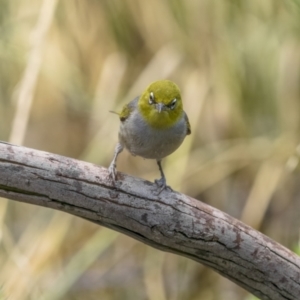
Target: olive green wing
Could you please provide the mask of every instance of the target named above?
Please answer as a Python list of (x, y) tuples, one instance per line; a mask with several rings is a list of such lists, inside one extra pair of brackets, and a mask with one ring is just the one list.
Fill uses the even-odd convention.
[(137, 108), (137, 104), (139, 97), (136, 97), (136, 98), (124, 106), (122, 110), (119, 115), (121, 122), (124, 122), (129, 117), (133, 110), (135, 110)]
[(191, 134), (191, 128), (190, 123), (188, 117), (186, 113), (183, 114), (185, 114), (184, 118), (185, 116), (185, 121), (187, 126), (187, 130), (186, 134), (189, 135)]
[(137, 108), (137, 104), (139, 97), (136, 97), (135, 99), (128, 103), (124, 105), (121, 112), (109, 111), (112, 113), (119, 115), (120, 121), (123, 122), (128, 119), (128, 118), (134, 109), (135, 110)]

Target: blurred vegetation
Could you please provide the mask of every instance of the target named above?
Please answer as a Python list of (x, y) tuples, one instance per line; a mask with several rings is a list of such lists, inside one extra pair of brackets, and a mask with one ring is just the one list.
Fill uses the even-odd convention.
[[(186, 0), (118, 1), (0, 0), (0, 139), (108, 166), (116, 143), (119, 120), (108, 110), (117, 110), (139, 93), (152, 81), (165, 78), (175, 81), (181, 87), (185, 108), (190, 118), (192, 133), (178, 151), (163, 161), (168, 182), (173, 188), (214, 206), (245, 222), (293, 250), (299, 252), (300, 204), (299, 147), (300, 129), (300, 1), (253, 0), (249, 1)], [(0, 298), (17, 300), (38, 299), (151, 299), (198, 300), (255, 299), (231, 282), (205, 267), (187, 259), (153, 249), (129, 238), (74, 217), (51, 210), (0, 199)], [(119, 159), (118, 170), (151, 180), (159, 176), (156, 163), (122, 153)]]

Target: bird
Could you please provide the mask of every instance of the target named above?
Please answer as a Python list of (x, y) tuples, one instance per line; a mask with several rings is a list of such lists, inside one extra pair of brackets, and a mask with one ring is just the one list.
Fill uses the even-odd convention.
[(155, 159), (159, 169), (161, 177), (160, 179), (155, 180), (159, 194), (166, 188), (172, 190), (166, 183), (166, 178), (161, 165), (162, 159), (174, 152), (182, 143), (187, 135), (191, 135), (191, 128), (188, 117), (183, 108), (181, 93), (179, 88), (173, 81), (163, 79), (153, 82), (145, 89), (143, 93), (124, 106), (121, 112), (117, 113), (120, 119), (120, 125), (118, 137), (118, 142), (115, 148), (114, 155), (108, 169), (109, 176), (114, 183), (116, 181), (117, 173), (116, 164), (118, 155), (122, 152), (125, 147), (133, 156), (139, 156), (146, 159)]

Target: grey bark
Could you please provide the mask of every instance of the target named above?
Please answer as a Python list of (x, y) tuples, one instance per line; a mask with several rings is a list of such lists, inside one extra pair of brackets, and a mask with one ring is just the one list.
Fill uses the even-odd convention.
[(197, 200), (177, 192), (163, 191), (158, 197), (155, 193), (157, 187), (150, 182), (135, 178), (118, 172), (118, 182), (113, 186), (108, 177), (107, 169), (96, 165), (36, 150), (0, 142), (0, 196), (10, 199), (59, 210), (78, 216), (93, 222), (123, 233), (153, 247), (187, 257), (208, 266), (260, 298), (273, 300), (286, 299), (300, 299), (300, 258), (289, 250), (257, 231), (226, 214)]

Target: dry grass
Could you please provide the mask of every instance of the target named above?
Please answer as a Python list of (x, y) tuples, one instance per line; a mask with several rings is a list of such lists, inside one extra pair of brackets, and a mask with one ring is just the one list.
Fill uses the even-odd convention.
[[(0, 0), (0, 139), (93, 162), (108, 167), (117, 140), (118, 120), (109, 110), (118, 110), (124, 103), (140, 93), (143, 88), (153, 80), (167, 78), (176, 82), (181, 88), (193, 131), (179, 150), (165, 160), (164, 165), (169, 184), (179, 190), (221, 209), (253, 226), (291, 249), (299, 251), (300, 203), (299, 172), (298, 163), (300, 151), (296, 151), (300, 135), (300, 1), (251, 0), (247, 1), (188, 0), (118, 1)], [(254, 299), (232, 283), (206, 268), (187, 259), (151, 249), (129, 238), (62, 213), (0, 199), (0, 299), (26, 300), (33, 299), (145, 299), (204, 300), (227, 299)], [(156, 163), (122, 153), (119, 160), (118, 168), (133, 175), (152, 180), (158, 176)]]

